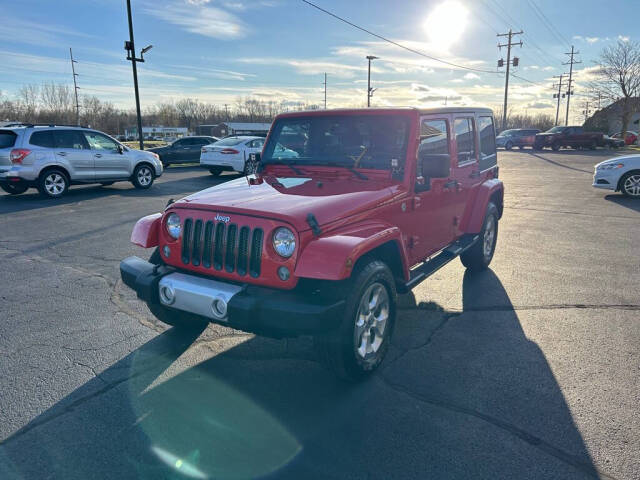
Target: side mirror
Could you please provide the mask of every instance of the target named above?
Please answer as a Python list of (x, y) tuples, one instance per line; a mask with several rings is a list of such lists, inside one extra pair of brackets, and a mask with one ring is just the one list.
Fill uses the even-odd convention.
[(259, 153), (251, 153), (250, 156), (250, 160), (251, 162), (256, 163), (260, 162), (261, 156), (261, 154)]
[(424, 154), (419, 157), (422, 164), (422, 175), (427, 178), (446, 178), (450, 176), (451, 158), (449, 154)]
[(125, 150), (123, 146), (120, 144), (117, 145), (117, 150), (119, 154), (123, 154)]

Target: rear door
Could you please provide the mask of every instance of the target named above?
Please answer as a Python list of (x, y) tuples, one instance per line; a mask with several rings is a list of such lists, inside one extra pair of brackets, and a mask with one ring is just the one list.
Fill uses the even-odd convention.
[(17, 134), (10, 130), (0, 130), (0, 174), (7, 171), (11, 168), (10, 153), (14, 147), (17, 139)]
[(90, 181), (94, 181), (94, 158), (81, 130), (76, 130), (56, 129), (52, 130), (54, 146), (54, 154), (57, 162), (66, 167), (69, 171), (71, 176), (71, 180)]
[(119, 151), (119, 145), (116, 141), (101, 133), (93, 131), (83, 131), (84, 135), (89, 146), (94, 159), (95, 180), (108, 179), (124, 179), (130, 176), (129, 167), (129, 160), (127, 156)]

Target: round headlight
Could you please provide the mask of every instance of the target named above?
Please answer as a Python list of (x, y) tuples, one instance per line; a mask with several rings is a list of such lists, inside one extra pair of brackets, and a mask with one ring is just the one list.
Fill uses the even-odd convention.
[(291, 230), (285, 227), (278, 227), (275, 231), (273, 235), (273, 246), (276, 252), (281, 256), (285, 258), (288, 258), (292, 256), (295, 250), (296, 244), (295, 236)]
[(168, 217), (166, 223), (166, 229), (168, 233), (172, 238), (177, 239), (180, 237), (181, 231), (181, 227), (180, 218), (176, 213), (171, 213)]

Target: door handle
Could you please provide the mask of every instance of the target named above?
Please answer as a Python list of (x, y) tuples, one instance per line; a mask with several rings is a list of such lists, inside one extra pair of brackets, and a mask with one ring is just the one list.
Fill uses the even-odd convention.
[(65, 156), (68, 154), (65, 152), (57, 152), (56, 154), (60, 156)]
[(102, 154), (98, 153), (94, 155), (95, 157), (100, 158), (102, 157)]
[(474, 171), (468, 176), (471, 178), (477, 178), (481, 176), (480, 171)]
[(456, 187), (458, 182), (456, 180), (452, 180), (443, 184), (443, 186), (444, 189), (451, 189)]

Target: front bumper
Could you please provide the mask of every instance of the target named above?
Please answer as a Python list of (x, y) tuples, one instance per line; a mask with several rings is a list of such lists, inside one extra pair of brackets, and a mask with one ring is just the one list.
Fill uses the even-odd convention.
[[(146, 302), (159, 305), (167, 309), (189, 312), (209, 321), (244, 331), (277, 338), (320, 333), (338, 328), (346, 300), (303, 288), (286, 291), (244, 284), (236, 284), (185, 273), (165, 265), (157, 266), (136, 257), (128, 257), (121, 262), (120, 267), (122, 281), (137, 293), (138, 297)], [(215, 318), (208, 306), (222, 298), (226, 304), (226, 315), (222, 318)], [(175, 298), (171, 305), (167, 305), (166, 298), (160, 298), (160, 287), (172, 285)]]
[(596, 188), (611, 190), (616, 190), (619, 177), (620, 174), (614, 173), (610, 170), (596, 170), (594, 174), (592, 186)]

